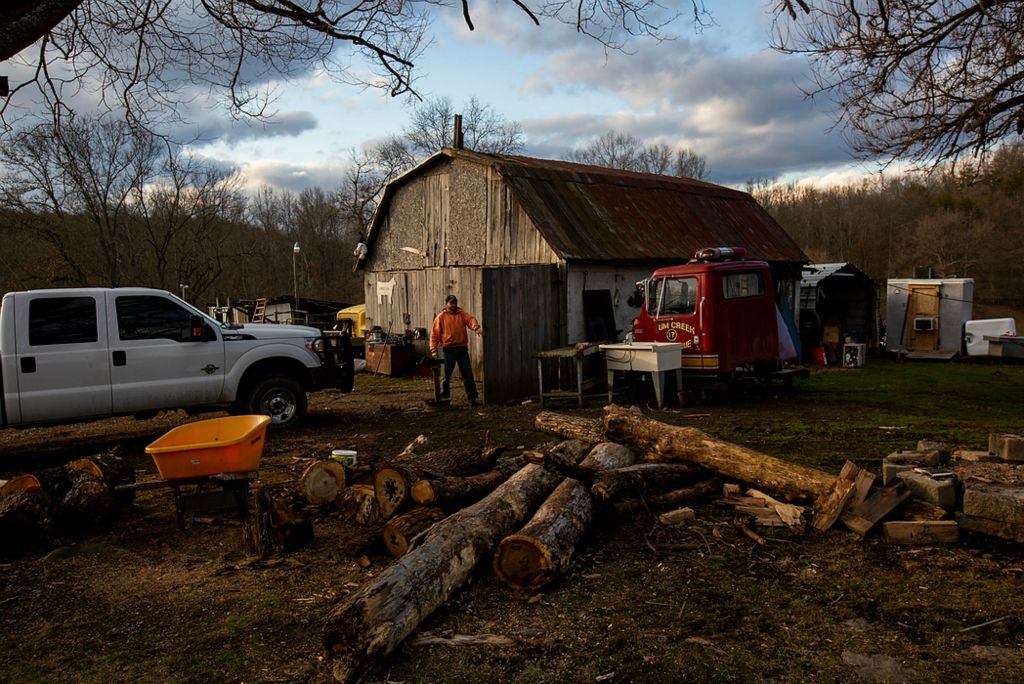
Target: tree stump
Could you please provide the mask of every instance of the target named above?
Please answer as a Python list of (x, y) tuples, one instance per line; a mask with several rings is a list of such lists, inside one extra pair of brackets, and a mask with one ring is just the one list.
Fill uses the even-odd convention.
[(282, 485), (267, 485), (258, 482), (253, 486), (252, 499), (243, 528), (243, 543), (248, 553), (259, 558), (265, 558), (276, 554), (296, 550), (313, 542), (313, 526), (304, 511), (304, 499)]

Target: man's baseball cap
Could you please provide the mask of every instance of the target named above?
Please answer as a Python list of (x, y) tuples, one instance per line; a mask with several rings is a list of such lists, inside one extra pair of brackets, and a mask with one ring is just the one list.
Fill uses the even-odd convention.
[(454, 294), (450, 294), (446, 296), (445, 301), (446, 304), (452, 302), (458, 302), (457, 298)]

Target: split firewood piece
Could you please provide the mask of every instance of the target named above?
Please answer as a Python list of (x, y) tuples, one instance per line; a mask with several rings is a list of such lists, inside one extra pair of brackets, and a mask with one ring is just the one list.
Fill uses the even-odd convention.
[[(410, 552), (395, 560), (369, 582), (343, 599), (330, 613), (323, 629), (322, 642), (336, 682), (351, 682), (361, 676), (374, 659), (388, 655), (427, 617), (447, 600), (471, 575), (478, 564), (488, 558), (502, 538), (520, 526), (528, 515), (559, 483), (560, 477), (537, 466), (525, 466), (482, 500), (436, 523)], [(584, 445), (577, 443), (561, 443), (557, 448), (585, 453)]]
[(693, 482), (707, 472), (698, 466), (684, 463), (638, 463), (622, 468), (618, 468), (602, 471), (595, 475), (591, 488), (591, 492), (595, 500), (601, 502), (608, 502), (618, 498), (624, 491), (634, 491), (653, 494), (663, 493)]
[(243, 528), (243, 541), (246, 551), (251, 555), (261, 558), (301, 548), (313, 542), (313, 527), (304, 510), (305, 502), (301, 496), (291, 490), (285, 485), (269, 485), (257, 482), (253, 487), (252, 498)]
[(956, 520), (947, 520), (945, 521), (891, 521), (883, 523), (883, 537), (886, 543), (895, 544), (921, 544), (956, 543), (959, 539), (959, 526)]
[[(506, 537), (499, 545), (494, 560), (495, 571), (499, 578), (511, 587), (519, 589), (540, 587), (562, 574), (567, 568), (577, 545), (589, 526), (593, 516), (593, 504), (588, 485), (575, 479), (565, 479), (551, 494), (526, 525), (517, 533)], [(630, 465), (636, 458), (631, 450), (620, 444), (605, 442), (595, 447), (580, 465), (585, 468), (610, 468)]]
[(346, 487), (339, 495), (337, 501), (340, 517), (344, 520), (351, 520), (360, 525), (375, 525), (381, 523), (383, 519), (373, 485), (365, 484), (357, 484)]
[(646, 497), (642, 499), (631, 499), (616, 501), (614, 505), (615, 511), (620, 514), (631, 514), (649, 508), (653, 510), (660, 510), (673, 507), (677, 507), (684, 503), (705, 498), (714, 494), (721, 488), (721, 480), (717, 477), (712, 477), (702, 482), (662, 494)]
[(832, 486), (835, 477), (823, 471), (790, 463), (744, 447), (714, 438), (697, 428), (673, 426), (646, 418), (637, 408), (626, 409), (612, 405), (605, 407), (604, 427), (609, 438), (631, 446), (648, 461), (680, 461), (693, 463), (718, 474), (750, 484), (788, 501), (812, 501)]
[(776, 500), (767, 494), (755, 489), (751, 488), (746, 491), (748, 496), (762, 500), (770, 507), (787, 526), (794, 527), (802, 526), (804, 521), (803, 518), (804, 508), (797, 505), (781, 502)]
[(859, 506), (852, 510), (844, 511), (840, 517), (840, 521), (850, 530), (863, 537), (870, 529), (887, 515), (898, 508), (911, 497), (911, 493), (901, 480), (892, 485), (877, 490)]
[(339, 494), (345, 487), (346, 477), (344, 466), (339, 462), (328, 459), (320, 459), (314, 461), (306, 468), (301, 477), (300, 482), (301, 492), (309, 503), (319, 506), (324, 504), (336, 502)]
[(479, 498), (493, 490), (525, 465), (519, 455), (509, 455), (498, 460), (494, 469), (479, 474), (462, 477), (458, 476), (446, 476), (435, 479), (421, 479), (415, 482), (411, 489), (411, 497), (417, 504), (425, 505), (455, 501), (466, 501)]
[(569, 439), (577, 439), (586, 443), (595, 444), (605, 441), (604, 430), (600, 420), (567, 415), (548, 411), (540, 411), (535, 419), (535, 426), (538, 430)]
[(827, 531), (838, 519), (846, 505), (854, 494), (857, 475), (861, 469), (853, 463), (847, 460), (840, 473), (828, 491), (822, 493), (815, 502), (813, 509), (812, 526), (819, 531)]
[(87, 458), (73, 460), (64, 466), (70, 471), (76, 471), (88, 473), (99, 479), (103, 479), (103, 472), (95, 462)]
[(660, 514), (657, 521), (663, 525), (672, 527), (679, 526), (684, 523), (695, 519), (695, 513), (693, 509), (689, 507), (684, 507)]
[(385, 547), (392, 556), (397, 558), (409, 551), (412, 539), (445, 517), (444, 511), (437, 507), (420, 506), (409, 510), (393, 518), (385, 524), (382, 530), (382, 536)]

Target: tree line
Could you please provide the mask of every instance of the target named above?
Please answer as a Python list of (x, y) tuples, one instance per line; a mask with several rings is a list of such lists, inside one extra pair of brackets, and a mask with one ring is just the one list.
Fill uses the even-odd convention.
[(1021, 283), (1024, 276), (1024, 233), (1020, 229), (1024, 216), (1024, 144), (1011, 143), (997, 148), (981, 162), (942, 165), (925, 171), (883, 175), (852, 184), (827, 188), (795, 184), (781, 184), (763, 179), (749, 182), (747, 188), (790, 234), (814, 263), (851, 262), (882, 285), (887, 279), (913, 277), (920, 269), (929, 268), (938, 276), (975, 278), (975, 302), (1016, 307), (1021, 307)]

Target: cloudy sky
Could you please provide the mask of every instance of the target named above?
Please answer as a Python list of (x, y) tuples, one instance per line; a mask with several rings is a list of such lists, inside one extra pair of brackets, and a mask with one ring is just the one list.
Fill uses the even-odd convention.
[[(827, 103), (807, 101), (799, 87), (808, 83), (804, 59), (784, 56), (768, 49), (771, 20), (766, 4), (739, 0), (718, 0), (710, 4), (716, 24), (697, 32), (686, 12), (689, 2), (679, 2), (685, 14), (670, 27), (676, 39), (659, 43), (649, 40), (632, 43), (627, 52), (611, 52), (552, 21), (537, 27), (511, 5), (480, 4), (472, 10), (476, 31), (468, 31), (457, 8), (438, 8), (433, 25), (434, 43), (417, 63), (420, 78), (415, 85), (424, 97), (449, 97), (456, 106), (474, 96), (523, 128), (527, 155), (550, 158), (564, 157), (568, 150), (612, 129), (633, 134), (646, 142), (686, 147), (706, 157), (710, 181), (737, 186), (758, 177), (846, 179), (869, 170), (851, 161)], [(337, 184), (352, 150), (401, 131), (409, 119), (410, 100), (331, 81), (323, 74), (310, 74), (296, 82), (277, 84), (276, 114), (268, 125), (248, 126), (209, 111), (193, 110), (188, 136), (203, 140), (192, 148), (208, 158), (239, 166), (251, 187), (267, 184), (294, 191), (316, 184), (328, 190)]]

